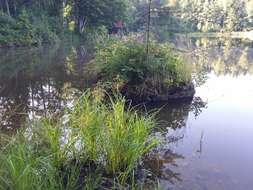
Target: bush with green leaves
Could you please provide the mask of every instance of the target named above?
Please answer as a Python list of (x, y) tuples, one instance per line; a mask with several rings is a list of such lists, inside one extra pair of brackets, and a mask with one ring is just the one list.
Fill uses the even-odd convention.
[(23, 46), (39, 44), (44, 43), (52, 43), (56, 42), (57, 38), (57, 36), (52, 27), (47, 16), (36, 17), (32, 20), (32, 16), (28, 14), (28, 12), (24, 9), (23, 9), (16, 19), (13, 18), (5, 14), (0, 11), (0, 45), (15, 46)]
[(48, 17), (44, 15), (45, 16), (41, 16), (41, 18), (37, 18), (35, 22), (36, 23), (35, 32), (36, 37), (40, 43), (53, 43), (57, 41), (58, 40), (58, 36), (56, 34), (53, 30), (53, 28)]
[(135, 41), (137, 40), (127, 40), (109, 39), (107, 42), (97, 47), (97, 51), (95, 57), (90, 63), (95, 66), (102, 84), (103, 84), (112, 91), (118, 91), (125, 95), (133, 94), (137, 97), (160, 94), (162, 94), (167, 90), (173, 87), (182, 86), (190, 82), (191, 80), (191, 70), (190, 66), (182, 61), (177, 55), (173, 53), (171, 47), (167, 44), (163, 44), (152, 42), (149, 44), (148, 55), (147, 54), (147, 48), (146, 43)]
[(16, 24), (16, 23), (15, 19), (14, 19), (6, 14), (0, 11), (0, 45), (4, 44), (4, 45), (8, 43), (11, 39), (11, 37), (15, 35), (15, 30), (13, 28)]

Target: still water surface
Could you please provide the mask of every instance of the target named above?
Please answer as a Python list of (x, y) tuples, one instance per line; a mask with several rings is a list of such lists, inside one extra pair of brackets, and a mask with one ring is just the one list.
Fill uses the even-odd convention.
[[(191, 39), (183, 37), (178, 37), (173, 40), (174, 45), (188, 62), (193, 65), (196, 88), (196, 93), (192, 102), (172, 103), (168, 104), (162, 103), (148, 106), (152, 108), (158, 108), (164, 106), (158, 117), (163, 126), (165, 141), (155, 160), (148, 163), (160, 179), (161, 186), (165, 189), (188, 190), (253, 190), (253, 44), (249, 42), (208, 39)], [(92, 80), (87, 76), (85, 64), (89, 59), (89, 49), (84, 46), (59, 45), (51, 47), (11, 49), (0, 49), (0, 130), (6, 132), (12, 132), (22, 126), (28, 119), (41, 116), (48, 112), (55, 112), (70, 104), (78, 93), (92, 84)]]
[(160, 118), (170, 121), (172, 127), (167, 127), (167, 136), (178, 136), (178, 140), (173, 143), (168, 143), (164, 151), (161, 155), (160, 167), (161, 184), (165, 189), (188, 190), (253, 190), (253, 80), (253, 51), (252, 44), (238, 41), (228, 41), (201, 39), (178, 39), (175, 43), (177, 48), (178, 47), (189, 52), (184, 53), (186, 58), (195, 66), (196, 76), (196, 93), (193, 102), (188, 104), (188, 109), (182, 109), (187, 107), (187, 103), (177, 106), (168, 105), (161, 111)]
[(49, 112), (54, 113), (60, 110), (73, 101), (73, 98), (76, 93), (86, 88), (91, 82), (85, 73), (84, 65), (89, 58), (89, 51), (83, 46), (58, 45), (56, 46), (50, 46), (34, 48), (0, 49), (0, 130), (11, 132), (19, 128), (29, 119), (42, 116)]

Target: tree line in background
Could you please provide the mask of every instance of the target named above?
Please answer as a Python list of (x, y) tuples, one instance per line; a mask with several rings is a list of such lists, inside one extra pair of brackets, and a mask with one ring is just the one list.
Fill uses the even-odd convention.
[[(83, 36), (89, 36), (86, 34), (95, 32), (102, 28), (104, 33), (108, 29), (113, 28), (117, 22), (121, 21), (124, 25), (125, 29), (129, 31), (134, 31), (145, 30), (146, 26), (149, 0), (39, 0), (0, 0), (0, 45), (25, 45), (46, 43), (53, 42), (60, 38), (69, 34), (77, 34)], [(170, 32), (190, 32), (199, 31), (203, 32), (218, 31), (241, 31), (253, 28), (253, 0), (151, 0), (151, 25), (153, 29), (159, 36), (166, 35)]]
[(119, 20), (127, 20), (127, 15), (131, 7), (126, 0), (39, 0), (0, 0), (0, 44), (4, 44), (13, 43), (13, 45), (17, 45), (36, 44), (55, 41), (58, 38), (70, 33), (81, 34), (85, 33), (87, 29), (92, 29), (104, 26), (109, 27)]
[[(152, 15), (151, 15), (153, 28), (158, 31), (162, 29), (166, 31), (175, 32), (223, 32), (238, 31), (253, 30), (253, 0), (152, 0)], [(140, 2), (136, 4), (136, 18), (139, 22), (145, 20), (146, 8), (147, 1), (137, 1)]]
[(179, 20), (183, 20), (186, 22), (191, 23), (191, 29), (195, 31), (208, 32), (237, 31), (250, 30), (253, 26), (253, 0), (167, 0), (167, 6), (172, 8), (175, 10), (179, 10), (174, 14)]

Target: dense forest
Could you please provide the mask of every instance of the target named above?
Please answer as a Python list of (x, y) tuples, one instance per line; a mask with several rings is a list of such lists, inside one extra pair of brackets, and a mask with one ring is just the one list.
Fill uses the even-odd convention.
[(192, 23), (192, 24), (197, 30), (205, 32), (210, 31), (240, 31), (244, 30), (248, 27), (252, 27), (253, 5), (253, 1), (247, 0), (249, 1), (237, 0), (189, 0), (170, 0), (170, 6), (177, 7), (181, 12), (179, 18), (186, 19)]
[(90, 1), (56, 0), (47, 0), (43, 1), (29, 0), (0, 0), (0, 44), (6, 44), (13, 43), (17, 45), (33, 44), (37, 44), (45, 42), (50, 42), (54, 41), (58, 38), (71, 33), (82, 34), (90, 30), (103, 26), (108, 26), (118, 20), (126, 18), (127, 9), (130, 8), (125, 0), (113, 0), (102, 1), (98, 0), (94, 1), (88, 0)]
[(253, 1), (231, 0), (224, 1), (218, 0), (119, 0), (45, 0), (41, 1), (33, 0), (0, 0), (0, 45), (27, 45), (54, 42), (64, 37), (74, 35), (72, 34), (89, 38), (91, 34), (99, 32), (105, 33), (114, 27), (117, 22), (122, 22), (124, 26), (124, 31), (139, 31), (145, 29), (147, 18), (148, 4), (151, 3), (151, 22), (153, 30), (160, 35), (175, 32), (196, 32), (194, 31), (206, 32), (239, 31), (250, 30), (253, 25), (252, 17), (253, 13)]

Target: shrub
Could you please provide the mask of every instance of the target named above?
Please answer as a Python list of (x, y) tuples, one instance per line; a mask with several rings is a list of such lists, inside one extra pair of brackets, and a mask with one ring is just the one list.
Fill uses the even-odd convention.
[(15, 20), (13, 18), (6, 14), (1, 11), (0, 12), (0, 24), (1, 26), (6, 25), (10, 25), (11, 26), (15, 25)]
[(93, 47), (97, 44), (103, 43), (107, 38), (108, 36), (108, 31), (106, 27), (107, 26), (100, 26), (98, 27), (87, 27), (81, 35), (82, 38), (88, 46)]
[(145, 43), (129, 40), (124, 41), (115, 39), (111, 39), (98, 47), (95, 58), (90, 62), (95, 65), (96, 65), (101, 81), (107, 81), (103, 84), (110, 83), (109, 88), (113, 91), (119, 91), (125, 95), (133, 93), (137, 96), (143, 96), (161, 94), (171, 87), (186, 85), (191, 79), (191, 68), (186, 64), (176, 55), (172, 51), (168, 44), (150, 43), (149, 48), (149, 54), (147, 57), (146, 45)]
[(11, 17), (4, 13), (0, 11), (0, 45), (5, 45), (9, 43), (9, 41), (11, 41), (13, 36), (15, 35), (15, 30), (13, 30), (13, 28), (16, 24), (16, 21)]
[(58, 38), (56, 34), (57, 33), (54, 33), (52, 28), (50, 24), (47, 16), (42, 16), (41, 18), (37, 18), (35, 22), (36, 22), (35, 33), (37, 39), (42, 43), (52, 43), (56, 42)]
[(39, 18), (35, 18), (32, 22), (31, 18), (28, 13), (24, 8), (16, 19), (15, 19), (1, 12), (0, 13), (0, 45), (12, 45), (19, 46), (32, 45), (44, 43), (52, 43), (56, 42), (57, 38), (55, 31), (53, 31), (52, 26), (49, 22), (49, 18), (46, 16), (42, 16)]

